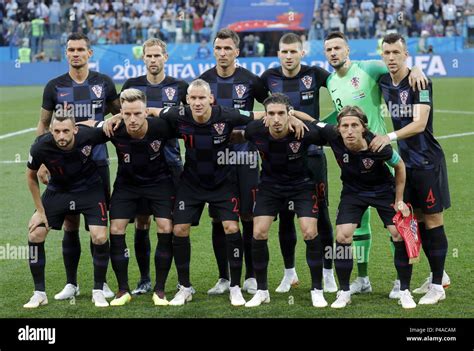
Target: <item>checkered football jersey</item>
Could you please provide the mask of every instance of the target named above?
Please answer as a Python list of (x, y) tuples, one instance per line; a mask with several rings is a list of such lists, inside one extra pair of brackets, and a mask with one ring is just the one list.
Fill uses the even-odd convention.
[(174, 134), (170, 127), (168, 122), (160, 118), (152, 118), (147, 118), (148, 125), (148, 129), (144, 137), (140, 139), (135, 139), (130, 136), (126, 130), (126, 126), (122, 123), (115, 133), (110, 139), (115, 146), (118, 159), (118, 166), (115, 184), (130, 184), (140, 186), (156, 184), (165, 179), (170, 178), (170, 172), (163, 155), (163, 149), (167, 139), (171, 138)]
[[(153, 84), (149, 83), (145, 75), (134, 78), (131, 78), (126, 81), (122, 87), (122, 91), (129, 88), (134, 88), (143, 91), (147, 98), (147, 107), (163, 108), (175, 106), (182, 104), (186, 104), (186, 97), (188, 85), (185, 81), (166, 76), (162, 82), (158, 84)], [(167, 141), (164, 148), (164, 153), (167, 163), (171, 166), (182, 166), (182, 163), (179, 142), (174, 138)]]
[[(233, 75), (225, 78), (219, 76), (215, 67), (213, 67), (205, 72), (199, 77), (210, 84), (211, 91), (215, 98), (214, 104), (226, 107), (242, 109), (242, 110), (251, 111), (254, 109), (254, 99), (262, 103), (268, 95), (268, 91), (259, 77), (243, 67), (237, 67)], [(232, 145), (233, 150), (240, 151), (249, 151), (249, 143), (237, 144)]]
[(78, 132), (75, 136), (74, 146), (72, 150), (64, 151), (57, 146), (53, 136), (50, 132), (44, 134), (38, 137), (31, 147), (27, 167), (32, 170), (38, 170), (43, 163), (47, 167), (51, 175), (47, 188), (52, 191), (67, 192), (85, 191), (101, 181), (96, 164), (92, 159), (92, 151), (95, 146), (107, 142), (101, 128), (93, 128), (80, 125)]
[[(337, 162), (341, 170), (341, 178), (343, 185), (343, 194), (345, 192), (367, 196), (376, 196), (379, 194), (392, 193), (395, 189), (395, 182), (389, 166), (385, 163), (393, 159), (395, 153), (398, 159), (400, 158), (390, 145), (385, 146), (380, 152), (371, 152), (369, 149), (357, 152), (350, 151), (345, 145), (341, 136), (337, 131), (334, 125), (322, 123), (312, 123), (319, 130), (321, 138), (327, 141), (334, 153)], [(375, 135), (369, 131), (365, 137), (368, 146)]]
[(168, 121), (175, 132), (177, 137), (184, 139), (184, 143), (186, 148), (184, 170), (182, 178), (195, 186), (207, 189), (214, 189), (226, 181), (231, 181), (231, 179), (234, 168), (226, 162), (218, 162), (218, 159), (225, 155), (225, 149), (228, 147), (230, 135), (235, 127), (244, 125), (253, 120), (253, 112), (219, 106), (212, 106), (212, 111), (210, 119), (205, 123), (200, 123), (196, 122), (189, 107), (173, 107), (162, 110), (160, 116)]
[(380, 78), (379, 83), (385, 101), (388, 106), (394, 128), (394, 130), (398, 130), (413, 122), (413, 113), (417, 104), (425, 104), (431, 107), (427, 123), (424, 131), (411, 137), (397, 141), (399, 152), (407, 168), (426, 169), (426, 170), (433, 169), (444, 159), (444, 154), (442, 148), (433, 135), (433, 103), (432, 84), (430, 80), (426, 90), (420, 90), (413, 91), (409, 84), (408, 75), (395, 87), (389, 74), (385, 74)]
[[(44, 89), (43, 96), (42, 108), (48, 111), (58, 112), (58, 110), (68, 106), (66, 111), (73, 111), (76, 122), (92, 119), (99, 121), (103, 121), (107, 110), (107, 104), (117, 99), (118, 97), (113, 81), (106, 75), (90, 70), (87, 79), (81, 84), (77, 83), (70, 77), (69, 73), (62, 75), (49, 81)], [(93, 151), (93, 159), (99, 165), (105, 165), (108, 163), (107, 158), (107, 149), (105, 145), (97, 145)]]
[[(284, 76), (281, 66), (279, 67), (268, 69), (262, 74), (261, 78), (266, 88), (272, 93), (278, 92), (287, 95), (294, 109), (305, 112), (314, 118), (319, 120), (320, 115), (319, 100), (319, 89), (326, 86), (326, 81), (330, 73), (320, 67), (314, 66), (301, 65), (301, 69), (297, 75), (293, 77), (288, 77)], [(311, 146), (308, 152), (310, 154), (315, 154), (322, 153), (322, 147)]]
[(272, 137), (268, 129), (261, 120), (256, 120), (248, 124), (245, 133), (245, 138), (254, 144), (257, 148), (260, 154), (262, 161), (262, 166), (260, 178), (262, 183), (266, 183), (278, 187), (291, 189), (314, 183), (311, 179), (307, 166), (306, 161), (307, 152), (310, 145), (318, 144), (319, 145), (324, 144), (325, 140), (320, 138), (319, 132), (316, 128), (312, 127), (310, 123), (306, 123), (309, 129), (302, 139), (297, 139), (293, 133), (288, 134), (285, 138), (277, 139)]

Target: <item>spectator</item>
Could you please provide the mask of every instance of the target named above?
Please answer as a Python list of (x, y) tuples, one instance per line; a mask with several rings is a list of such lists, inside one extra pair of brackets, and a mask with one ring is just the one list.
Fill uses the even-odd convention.
[(210, 57), (211, 55), (211, 51), (208, 46), (207, 43), (207, 41), (203, 40), (202, 40), (199, 47), (198, 47), (195, 58), (198, 59), (206, 59)]
[(442, 18), (443, 15), (442, 10), (443, 7), (442, 0), (435, 0), (435, 1), (430, 7), (429, 11), (428, 11), (435, 19), (439, 19)]
[(425, 31), (429, 33), (429, 37), (430, 36), (434, 34), (434, 28), (433, 30), (434, 24), (434, 18), (432, 15), (428, 14), (424, 15), (423, 18), (422, 23), (423, 21), (422, 27), (422, 31)]
[(341, 21), (341, 16), (338, 9), (336, 8), (335, 8), (330, 12), (329, 17), (329, 27), (330, 31), (343, 31), (343, 25)]
[(31, 50), (28, 45), (28, 40), (24, 38), (22, 46), (18, 51), (19, 62), (22, 63), (30, 63), (31, 61)]
[(320, 11), (315, 11), (314, 15), (313, 16), (312, 28), (313, 30), (309, 32), (312, 34), (311, 40), (322, 40), (325, 38), (324, 23)]
[(102, 13), (100, 12), (99, 12), (95, 14), (93, 18), (93, 28), (94, 30), (98, 30), (104, 28), (105, 26), (105, 20)]
[(193, 19), (192, 21), (191, 16), (188, 12), (187, 14), (186, 12), (184, 20), (182, 23), (182, 29), (184, 42), (189, 43), (191, 42), (193, 27)]
[(361, 9), (362, 31), (365, 38), (369, 38), (373, 35), (374, 31), (374, 22), (375, 16), (374, 5), (372, 1), (368, 0), (363, 0), (360, 6)]
[(130, 31), (129, 34), (130, 35), (129, 40), (131, 42), (136, 42), (137, 38), (137, 31), (140, 27), (139, 26), (139, 19), (136, 12), (135, 11), (131, 11), (130, 16), (128, 19), (128, 23)]
[(43, 45), (44, 33), (45, 23), (44, 19), (40, 18), (35, 18), (31, 23), (31, 32), (32, 54), (35, 55), (42, 51), (43, 49)]
[(139, 21), (141, 28), (141, 37), (143, 42), (147, 40), (148, 38), (148, 33), (152, 20), (150, 16), (150, 14), (148, 10), (144, 10), (142, 14), (139, 19)]
[(434, 26), (433, 27), (433, 32), (434, 36), (439, 37), (445, 36), (444, 35), (444, 29), (445, 29), (441, 18), (437, 19)]
[(376, 24), (376, 28), (375, 33), (376, 38), (381, 38), (385, 36), (386, 34), (387, 28), (387, 24), (385, 20), (384, 19), (380, 19)]
[(193, 30), (195, 34), (195, 42), (198, 41), (200, 41), (200, 33), (199, 33), (204, 26), (204, 22), (201, 16), (197, 13), (195, 13), (193, 17)]
[(41, 0), (41, 2), (37, 4), (35, 3), (34, 15), (38, 18), (40, 18), (46, 21), (49, 15), (49, 9), (47, 5), (45, 4), (44, 0)]
[(105, 13), (105, 27), (108, 29), (114, 29), (117, 23), (117, 21), (115, 15), (112, 11), (110, 11)]
[(18, 8), (18, 4), (17, 4), (16, 0), (7, 0), (5, 8), (7, 13), (6, 12), (6, 17), (10, 19), (16, 17), (17, 12)]
[(53, 39), (60, 35), (61, 13), (61, 6), (58, 1), (59, 0), (53, 0), (53, 2), (50, 7), (49, 18), (49, 33)]
[(417, 52), (420, 53), (424, 54), (428, 53), (427, 39), (429, 36), (429, 32), (425, 31), (422, 31), (418, 43), (418, 48)]
[(350, 9), (348, 18), (346, 22), (346, 32), (349, 39), (357, 39), (359, 36), (360, 26), (360, 22), (359, 17), (357, 17), (355, 9)]
[(116, 26), (112, 27), (107, 34), (107, 43), (110, 44), (119, 44), (121, 39), (121, 30), (119, 26), (118, 25), (114, 25)]
[(453, 0), (448, 0), (448, 3), (444, 5), (442, 9), (443, 19), (445, 21), (446, 27), (448, 26), (448, 22), (450, 21), (454, 22), (456, 19), (457, 8), (456, 7), (453, 3)]
[(244, 45), (242, 51), (243, 56), (246, 57), (252, 57), (256, 56), (257, 52), (257, 43), (256, 43), (254, 35), (250, 34), (250, 35), (244, 37)]
[(453, 21), (448, 21), (446, 26), (445, 29), (445, 36), (448, 37), (456, 36), (457, 34), (456, 29), (454, 25)]

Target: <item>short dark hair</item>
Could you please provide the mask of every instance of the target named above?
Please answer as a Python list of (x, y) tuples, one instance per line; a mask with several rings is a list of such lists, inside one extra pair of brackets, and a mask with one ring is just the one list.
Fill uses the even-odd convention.
[(264, 100), (263, 104), (265, 108), (265, 111), (267, 111), (267, 106), (270, 104), (282, 104), (286, 106), (287, 113), (290, 109), (292, 109), (291, 103), (288, 97), (288, 96), (285, 95), (281, 93), (274, 93), (268, 97)]
[(74, 116), (72, 115), (59, 116), (55, 114), (54, 114), (51, 120), (50, 125), (52, 125), (54, 121), (63, 122), (69, 120), (71, 120), (72, 124), (75, 125), (76, 121)]
[(326, 41), (337, 38), (343, 39), (347, 44), (347, 40), (345, 36), (342, 32), (338, 31), (333, 31), (328, 34), (324, 40), (325, 41)]
[(338, 113), (337, 118), (338, 128), (340, 125), (341, 119), (344, 117), (349, 116), (353, 116), (358, 117), (365, 129), (368, 129), (368, 120), (366, 115), (362, 109), (360, 107), (347, 105)]
[(238, 48), (239, 48), (240, 43), (240, 39), (237, 33), (234, 31), (230, 29), (226, 28), (219, 30), (214, 40), (214, 44), (216, 39), (232, 39), (237, 49)]
[(382, 43), (393, 44), (400, 40), (405, 48), (406, 48), (406, 42), (403, 36), (398, 33), (392, 33), (385, 35), (383, 38)]
[(293, 33), (286, 33), (281, 37), (279, 41), (279, 45), (282, 44), (292, 44), (297, 43), (301, 45), (302, 48), (303, 43), (301, 39), (297, 34)]
[(86, 42), (88, 50), (89, 48), (90, 50), (90, 41), (87, 35), (83, 33), (74, 32), (70, 34), (67, 39), (67, 42), (71, 40), (83, 40)]

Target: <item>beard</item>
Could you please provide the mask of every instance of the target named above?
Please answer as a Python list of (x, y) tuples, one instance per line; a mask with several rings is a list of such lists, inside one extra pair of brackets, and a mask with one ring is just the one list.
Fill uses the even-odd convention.
[(344, 65), (347, 61), (347, 59), (342, 60), (338, 65), (337, 63), (336, 65), (330, 64), (333, 68), (337, 70), (338, 69), (339, 69), (344, 66)]
[[(59, 148), (63, 149), (68, 147), (73, 141), (73, 139), (67, 140), (61, 139), (63, 140), (60, 140), (56, 141), (56, 144)], [(62, 143), (63, 145), (59, 144)]]

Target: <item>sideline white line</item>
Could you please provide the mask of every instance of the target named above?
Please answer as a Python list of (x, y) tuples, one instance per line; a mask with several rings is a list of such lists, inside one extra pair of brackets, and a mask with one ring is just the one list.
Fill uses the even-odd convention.
[(437, 113), (450, 113), (459, 114), (474, 115), (474, 111), (467, 111), (449, 110), (441, 110), (435, 109), (434, 112)]
[[(474, 135), (474, 132), (467, 132), (465, 133), (460, 133), (436, 137), (437, 140), (444, 139), (454, 138), (466, 136)], [(14, 160), (0, 160), (0, 164), (25, 164), (26, 160), (22, 160), (18, 161)], [(110, 157), (109, 160), (112, 161), (116, 161), (118, 157)], [(184, 153), (180, 154), (184, 160)], [(326, 148), (330, 148), (328, 147), (326, 146)]]
[(468, 132), (464, 133), (454, 134), (443, 136), (435, 137), (435, 139), (446, 139), (460, 137), (472, 135), (474, 135), (474, 132)]
[(0, 135), (0, 140), (4, 139), (18, 135), (19, 135), (34, 131), (37, 129), (35, 128), (27, 128), (29, 129), (25, 129), (10, 133), (4, 134), (5, 135)]

